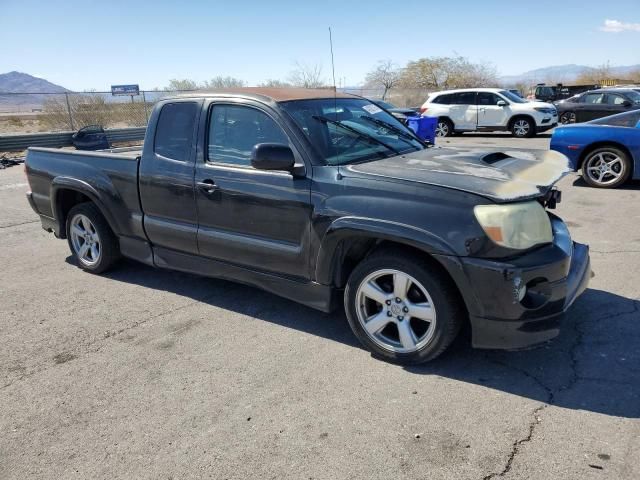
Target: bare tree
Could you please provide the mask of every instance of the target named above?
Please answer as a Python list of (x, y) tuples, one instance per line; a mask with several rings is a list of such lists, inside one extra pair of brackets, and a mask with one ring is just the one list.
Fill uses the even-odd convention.
[(322, 73), (322, 66), (319, 64), (308, 65), (297, 61), (294, 64), (294, 68), (290, 73), (288, 80), (293, 86), (307, 88), (318, 88), (324, 86), (325, 82)]
[(431, 57), (409, 62), (400, 76), (400, 84), (406, 88), (438, 89), (455, 88), (470, 88), (492, 86), (497, 85), (497, 73), (495, 67), (489, 63), (476, 64), (463, 57)]
[(171, 79), (168, 86), (164, 88), (167, 90), (175, 90), (173, 91), (182, 90), (195, 90), (199, 88), (198, 84), (194, 80), (186, 79)]
[(382, 99), (384, 101), (389, 91), (397, 85), (400, 79), (400, 72), (391, 60), (380, 60), (377, 66), (366, 75), (365, 80), (367, 86), (372, 87), (383, 87), (383, 92)]
[(285, 81), (274, 79), (268, 79), (259, 84), (260, 87), (281, 88), (285, 88), (290, 87), (293, 85), (290, 83)]
[(598, 84), (599, 82), (613, 78), (609, 64), (603, 64), (595, 68), (590, 68), (582, 72), (576, 79), (576, 84)]
[(227, 88), (234, 88), (247, 86), (244, 80), (229, 76), (224, 77), (222, 76), (216, 76), (209, 81), (205, 81), (201, 87), (210, 89)]

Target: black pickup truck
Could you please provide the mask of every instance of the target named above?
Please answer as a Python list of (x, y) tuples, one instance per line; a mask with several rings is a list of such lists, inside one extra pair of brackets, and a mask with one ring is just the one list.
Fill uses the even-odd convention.
[(428, 147), (385, 110), (363, 98), (321, 90), (247, 88), (175, 97), (158, 102), (152, 114), (142, 150), (119, 150), (92, 152), (30, 148), (26, 161), (30, 203), (46, 229), (67, 240), (79, 267), (96, 274), (105, 271), (122, 255), (149, 265), (247, 283), (326, 312), (343, 303), (351, 328), (363, 344), (378, 356), (405, 364), (428, 361), (444, 351), (466, 321), (470, 323), (475, 348), (521, 348), (549, 340), (558, 334), (563, 314), (586, 287), (591, 274), (588, 247), (572, 241), (564, 222), (548, 211), (560, 197), (552, 185), (568, 170), (566, 158), (556, 152), (484, 152)]

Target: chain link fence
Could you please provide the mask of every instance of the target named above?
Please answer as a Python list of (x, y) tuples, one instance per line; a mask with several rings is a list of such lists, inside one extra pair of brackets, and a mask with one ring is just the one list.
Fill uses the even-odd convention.
[[(182, 91), (142, 91), (136, 96), (114, 96), (109, 92), (25, 93), (0, 93), (0, 135), (23, 134), (47, 132), (62, 132), (75, 131), (87, 125), (100, 125), (108, 129), (146, 126), (150, 114), (155, 103), (162, 98), (180, 93)], [(394, 88), (387, 93), (385, 100), (399, 107), (420, 107), (431, 91), (419, 89), (406, 89)], [(383, 94), (383, 89), (359, 88), (340, 88), (341, 91), (380, 100)]]
[(26, 93), (0, 93), (0, 134), (25, 134), (29, 133), (75, 131), (87, 125), (101, 125), (106, 128), (142, 127), (146, 125), (154, 104), (162, 98), (180, 93), (176, 91), (142, 91), (136, 96), (113, 96), (110, 92)]

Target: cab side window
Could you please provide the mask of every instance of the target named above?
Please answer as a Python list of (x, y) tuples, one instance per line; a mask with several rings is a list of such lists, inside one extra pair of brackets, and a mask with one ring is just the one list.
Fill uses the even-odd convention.
[(235, 105), (214, 105), (210, 112), (207, 153), (209, 162), (246, 166), (251, 166), (251, 153), (254, 146), (260, 143), (274, 143), (289, 144), (287, 136), (274, 120), (265, 113), (255, 108)]
[(477, 105), (483, 105), (487, 106), (492, 105), (497, 105), (498, 100), (499, 101), (503, 99), (494, 94), (490, 92), (478, 92), (477, 97)]
[(626, 100), (622, 95), (609, 93), (607, 97), (607, 103), (610, 105), (622, 105), (625, 101)]
[(199, 106), (197, 103), (193, 102), (166, 103), (161, 109), (157, 123), (154, 140), (154, 153), (173, 160), (188, 161), (193, 139), (195, 119)]
[(589, 104), (600, 104), (604, 103), (604, 94), (602, 93), (590, 93), (584, 96), (584, 103)]
[(461, 92), (452, 95), (453, 99), (449, 102), (452, 104), (463, 105), (475, 105), (476, 101), (475, 99), (476, 95), (475, 92)]

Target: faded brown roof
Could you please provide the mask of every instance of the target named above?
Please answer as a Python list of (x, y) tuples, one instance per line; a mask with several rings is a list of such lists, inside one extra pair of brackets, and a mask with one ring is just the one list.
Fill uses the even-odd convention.
[(269, 98), (276, 102), (295, 100), (330, 98), (356, 98), (355, 96), (339, 92), (334, 92), (333, 88), (321, 89), (291, 88), (244, 87), (240, 88), (234, 88), (210, 90), (204, 90), (200, 92), (193, 92), (179, 96), (205, 96), (228, 95), (238, 95), (261, 96)]

